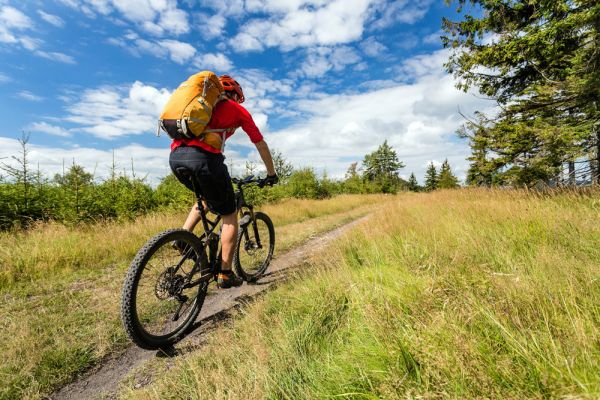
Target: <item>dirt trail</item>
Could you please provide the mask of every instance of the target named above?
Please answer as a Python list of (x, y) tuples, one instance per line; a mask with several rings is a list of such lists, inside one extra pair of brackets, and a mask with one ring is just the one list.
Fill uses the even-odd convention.
[[(244, 284), (240, 287), (219, 291), (207, 297), (195, 327), (185, 338), (176, 345), (176, 355), (180, 355), (190, 351), (202, 345), (202, 334), (217, 327), (217, 322), (227, 316), (227, 311), (242, 304), (267, 289), (276, 282), (285, 277), (287, 269), (302, 264), (310, 255), (314, 254), (355, 225), (365, 220), (369, 216), (365, 216), (328, 232), (312, 238), (303, 244), (282, 254), (277, 255), (268, 270), (268, 274), (253, 285)], [(132, 345), (123, 352), (107, 358), (99, 365), (74, 382), (65, 386), (52, 394), (49, 398), (54, 400), (73, 399), (105, 399), (115, 398), (119, 383), (132, 371), (155, 357), (165, 357), (165, 354), (144, 350)], [(149, 378), (142, 378), (141, 384), (146, 385)]]

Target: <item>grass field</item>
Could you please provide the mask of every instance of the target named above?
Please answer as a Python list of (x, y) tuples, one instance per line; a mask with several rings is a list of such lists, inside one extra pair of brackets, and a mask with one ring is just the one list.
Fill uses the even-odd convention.
[(334, 398), (370, 399), (431, 398), (600, 398), (600, 191), (543, 195), (511, 191), (460, 190), (400, 196), (324, 251), (290, 281), (247, 307), (229, 324), (210, 334), (204, 347), (175, 361), (175, 365), (155, 372), (155, 381), (144, 388), (123, 387), (120, 396), (127, 399), (203, 399), (207, 398), (288, 399)]
[[(2, 359), (0, 366), (0, 399), (42, 398), (58, 386), (71, 380), (77, 374), (93, 365), (110, 352), (116, 351), (128, 344), (120, 324), (119, 307), (121, 285), (128, 265), (138, 249), (151, 236), (164, 229), (180, 226), (186, 216), (182, 214), (155, 214), (140, 218), (134, 223), (101, 223), (76, 228), (55, 224), (42, 224), (28, 232), (0, 233), (0, 352)], [(273, 218), (277, 231), (276, 255), (312, 236), (367, 213), (377, 204), (390, 200), (389, 196), (342, 196), (322, 201), (290, 200), (261, 208)]]

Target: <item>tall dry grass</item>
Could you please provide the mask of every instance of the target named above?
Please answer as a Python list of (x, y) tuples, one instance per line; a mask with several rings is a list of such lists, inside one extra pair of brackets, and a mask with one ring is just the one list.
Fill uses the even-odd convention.
[[(131, 223), (106, 222), (78, 227), (68, 227), (58, 224), (42, 224), (28, 231), (0, 234), (0, 353), (3, 359), (0, 365), (0, 398), (40, 398), (98, 361), (107, 354), (127, 344), (120, 325), (119, 314), (120, 291), (126, 268), (141, 245), (153, 235), (165, 229), (180, 226), (185, 218), (184, 214), (159, 213), (142, 217)], [(385, 196), (343, 196), (321, 201), (303, 201), (291, 200), (262, 208), (274, 219), (277, 235), (277, 252), (281, 252), (313, 235), (330, 229), (345, 221), (366, 214), (374, 205), (390, 198)]]
[(149, 386), (141, 389), (124, 388), (122, 398), (159, 399), (246, 398), (288, 399), (311, 398), (516, 398), (600, 398), (600, 191), (566, 192), (541, 195), (517, 191), (460, 190), (401, 196), (317, 257), (298, 277), (242, 311), (238, 319), (211, 335), (206, 346), (179, 361)]

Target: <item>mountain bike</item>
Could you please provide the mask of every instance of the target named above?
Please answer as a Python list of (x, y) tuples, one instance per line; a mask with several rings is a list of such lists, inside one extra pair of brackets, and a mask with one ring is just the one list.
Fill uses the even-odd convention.
[[(189, 170), (178, 170), (192, 181), (204, 231), (198, 236), (192, 232), (182, 229), (172, 229), (159, 233), (144, 244), (130, 264), (122, 290), (121, 317), (124, 328), (130, 339), (141, 348), (152, 350), (168, 348), (181, 339), (197, 318), (205, 300), (210, 282), (216, 281), (221, 261), (220, 237), (221, 233), (220, 216), (210, 220), (203, 206), (202, 197), (196, 189), (198, 186)], [(239, 226), (233, 261), (233, 270), (247, 282), (254, 282), (264, 274), (272, 258), (275, 244), (275, 234), (272, 220), (264, 212), (255, 212), (253, 206), (246, 201), (244, 195), (244, 186), (255, 184), (262, 188), (266, 181), (249, 176), (243, 179), (231, 179), (237, 187), (235, 198), (239, 215)]]

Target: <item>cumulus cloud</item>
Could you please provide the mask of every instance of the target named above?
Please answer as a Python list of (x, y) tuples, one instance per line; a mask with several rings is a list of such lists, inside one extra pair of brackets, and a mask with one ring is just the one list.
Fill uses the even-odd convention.
[(63, 120), (80, 126), (75, 129), (103, 139), (111, 139), (128, 135), (135, 135), (152, 132), (156, 132), (158, 116), (170, 96), (170, 92), (166, 89), (159, 89), (137, 81), (128, 87), (106, 87), (86, 90), (77, 101), (66, 107), (67, 115)]
[[(71, 146), (63, 147), (28, 144), (29, 152), (28, 157), (31, 165), (39, 166), (41, 173), (45, 176), (50, 177), (63, 172), (63, 167), (69, 167), (73, 162), (84, 167), (89, 172), (94, 172), (94, 178), (99, 181), (110, 177), (114, 157), (117, 173), (123, 173), (131, 177), (134, 172), (137, 178), (146, 178), (147, 183), (156, 186), (162, 178), (171, 173), (168, 161), (170, 150), (170, 141), (167, 137), (156, 138), (155, 147), (144, 146), (136, 143), (105, 150), (89, 147)], [(11, 156), (18, 154), (21, 150), (21, 144), (15, 139), (0, 137), (0, 158), (9, 165), (17, 166)], [(228, 149), (226, 163), (233, 174), (243, 174), (245, 161), (239, 153), (232, 149)]]
[(247, 11), (254, 11), (266, 10), (272, 13), (272, 17), (264, 19), (258, 18), (250, 21), (243, 25), (238, 34), (229, 42), (232, 47), (239, 51), (261, 50), (266, 47), (280, 47), (284, 52), (300, 47), (308, 47), (316, 45), (332, 45), (351, 42), (360, 38), (363, 34), (365, 21), (369, 17), (367, 12), (369, 5), (369, 0), (335, 0), (330, 2), (302, 2), (298, 1), (286, 2), (247, 2)]
[(361, 48), (366, 55), (372, 57), (376, 57), (383, 54), (387, 51), (387, 47), (377, 40), (375, 37), (371, 36), (366, 39), (359, 44)]
[(193, 64), (194, 67), (200, 70), (212, 70), (219, 71), (218, 74), (228, 74), (233, 68), (233, 64), (228, 57), (221, 53), (216, 54), (214, 53), (204, 53), (199, 55), (194, 59)]
[(169, 58), (174, 62), (178, 64), (184, 64), (188, 62), (194, 57), (197, 52), (195, 48), (188, 43), (170, 39), (152, 41), (140, 38), (135, 32), (129, 32), (122, 38), (112, 38), (108, 39), (108, 43), (124, 48), (134, 55), (139, 56), (142, 54), (147, 54), (162, 58)]
[(463, 178), (467, 168), (465, 157), (469, 154), (468, 145), (456, 137), (455, 131), (464, 122), (458, 111), (469, 113), (489, 107), (489, 103), (457, 90), (453, 78), (445, 72), (442, 65), (448, 54), (438, 52), (427, 55), (422, 55), (406, 61), (404, 67), (415, 71), (410, 82), (387, 82), (383, 85), (374, 85), (371, 90), (358, 94), (323, 95), (298, 101), (291, 106), (303, 115), (301, 121), (286, 128), (273, 131), (267, 136), (268, 143), (281, 151), (293, 164), (311, 166), (321, 170), (327, 170), (330, 175), (341, 177), (351, 161), (361, 161), (365, 154), (374, 150), (385, 140), (397, 150), (400, 159), (406, 163), (406, 175), (413, 171), (419, 177), (423, 176), (429, 161), (441, 162), (448, 158), (454, 170)]
[(205, 13), (196, 13), (194, 16), (194, 26), (199, 26), (199, 33), (206, 39), (210, 40), (218, 37), (223, 35), (226, 24), (226, 19), (223, 15), (219, 14), (210, 15)]
[(360, 63), (361, 59), (357, 52), (352, 47), (346, 46), (340, 46), (336, 47), (315, 47), (311, 48), (306, 51), (306, 60), (300, 64), (300, 68), (293, 75), (308, 77), (319, 77), (324, 76), (329, 70), (337, 71), (341, 71), (348, 65)]
[(441, 36), (443, 36), (444, 32), (440, 30), (438, 31), (425, 36), (423, 39), (423, 43), (431, 45), (441, 45)]
[(58, 16), (51, 14), (45, 12), (41, 10), (38, 10), (38, 13), (43, 20), (47, 22), (56, 27), (60, 28), (64, 27), (65, 23), (63, 19), (62, 19)]
[[(84, 167), (89, 172), (95, 172), (95, 178), (101, 180), (109, 177), (113, 159), (113, 150), (102, 150), (94, 148), (73, 146), (65, 147), (44, 146), (29, 144), (29, 158), (31, 165), (38, 165), (43, 175), (50, 177), (63, 172), (63, 166), (67, 167), (73, 162)], [(168, 162), (169, 150), (168, 142), (164, 137), (156, 147), (148, 147), (133, 143), (129, 145), (120, 147), (114, 149), (114, 154), (117, 170), (122, 171), (131, 176), (132, 172), (131, 168), (132, 162), (137, 177), (147, 177), (147, 182), (154, 185), (158, 184), (159, 180), (170, 173)], [(8, 164), (12, 163), (10, 156), (18, 154), (21, 146), (17, 140), (4, 137), (0, 137), (0, 157), (5, 157)]]
[(72, 0), (61, 0), (63, 4), (80, 11), (89, 17), (93, 17), (97, 14), (107, 16), (116, 14), (123, 18), (136, 24), (143, 30), (151, 35), (160, 36), (167, 34), (171, 34), (178, 35), (190, 32), (189, 15), (183, 10), (177, 7), (177, 0), (82, 0), (78, 1)]
[(382, 29), (397, 23), (413, 24), (424, 17), (430, 6), (433, 0), (395, 0), (393, 1), (375, 1), (372, 8), (372, 12), (377, 16), (370, 25), (370, 29)]
[(311, 0), (276, 1), (272, 0), (234, 0), (222, 2), (202, 2), (206, 6), (215, 9), (218, 15), (237, 17), (244, 15), (252, 18), (242, 26), (236, 36), (229, 40), (229, 44), (237, 51), (259, 51), (271, 47), (277, 47), (286, 52), (297, 48), (317, 46), (331, 46), (349, 43), (360, 39), (366, 31), (374, 31), (399, 23), (411, 24), (422, 18), (430, 7), (432, 0), (418, 0), (414, 1), (404, 0), (335, 0), (331, 1)]

